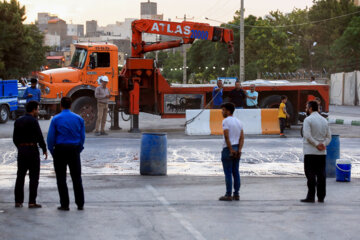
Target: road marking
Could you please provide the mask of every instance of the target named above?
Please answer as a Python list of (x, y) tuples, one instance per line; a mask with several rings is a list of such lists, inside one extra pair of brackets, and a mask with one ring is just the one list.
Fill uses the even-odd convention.
[(194, 238), (198, 240), (206, 240), (204, 236), (191, 225), (191, 223), (186, 220), (175, 208), (171, 207), (169, 202), (164, 198), (166, 197), (161, 196), (159, 192), (151, 185), (147, 185), (146, 187), (157, 199), (161, 204), (167, 208), (171, 215), (177, 219), (185, 229), (187, 229), (189, 233), (191, 233)]

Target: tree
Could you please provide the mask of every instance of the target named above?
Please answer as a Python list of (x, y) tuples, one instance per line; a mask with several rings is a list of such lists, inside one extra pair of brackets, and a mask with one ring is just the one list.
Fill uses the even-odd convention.
[(26, 18), (25, 13), (25, 6), (21, 7), (18, 1), (12, 0), (9, 2), (3, 0), (0, 4), (0, 77), (4, 79), (17, 78), (30, 74), (28, 73), (35, 70), (45, 63), (45, 53), (47, 48), (43, 47), (43, 36), (39, 31), (35, 25), (24, 25), (23, 22)]
[(339, 38), (332, 44), (331, 48), (331, 52), (334, 59), (335, 59), (333, 67), (333, 72), (340, 71), (352, 71), (360, 65), (360, 41), (359, 43), (360, 35), (360, 17), (353, 17), (349, 24), (340, 38)]

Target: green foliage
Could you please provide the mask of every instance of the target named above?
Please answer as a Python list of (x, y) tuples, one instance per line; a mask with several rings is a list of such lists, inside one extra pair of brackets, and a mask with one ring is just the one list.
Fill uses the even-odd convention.
[(21, 7), (18, 1), (14, 0), (9, 2), (5, 1), (0, 2), (0, 77), (4, 79), (15, 78), (28, 75), (32, 71), (38, 69), (41, 65), (45, 63), (45, 53), (47, 49), (43, 47), (43, 37), (35, 25), (24, 25), (23, 22), (26, 19), (25, 14), (25, 7)]

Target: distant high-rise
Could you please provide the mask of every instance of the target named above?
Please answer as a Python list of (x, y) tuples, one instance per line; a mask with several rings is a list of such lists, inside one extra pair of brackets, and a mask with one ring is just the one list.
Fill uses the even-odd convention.
[(157, 15), (157, 3), (155, 2), (150, 2), (150, 0), (147, 1), (149, 2), (142, 2), (141, 5), (141, 13), (142, 17), (144, 15)]
[(97, 26), (98, 28), (97, 22), (96, 20), (92, 20), (90, 21), (86, 21), (86, 36), (89, 37), (93, 37), (97, 36)]
[(49, 21), (54, 19), (58, 19), (58, 16), (43, 12), (44, 13), (38, 13), (37, 24), (38, 27), (40, 31), (44, 32), (48, 30), (48, 23)]

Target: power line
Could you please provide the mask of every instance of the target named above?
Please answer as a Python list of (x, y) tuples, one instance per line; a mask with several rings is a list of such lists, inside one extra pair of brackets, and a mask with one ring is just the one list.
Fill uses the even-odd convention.
[[(308, 22), (304, 23), (294, 24), (286, 25), (268, 26), (264, 26), (248, 25), (244, 25), (245, 27), (258, 28), (281, 28), (294, 27), (307, 25), (311, 24), (315, 24), (329, 21), (345, 17), (353, 15), (360, 13), (360, 11), (355, 11), (357, 12), (350, 13), (343, 15), (338, 16), (326, 19), (315, 21)], [(215, 19), (211, 19), (206, 17), (205, 19), (207, 20), (216, 22), (228, 25), (233, 26), (236, 28), (239, 28), (239, 26), (237, 25), (226, 23), (223, 22)]]

